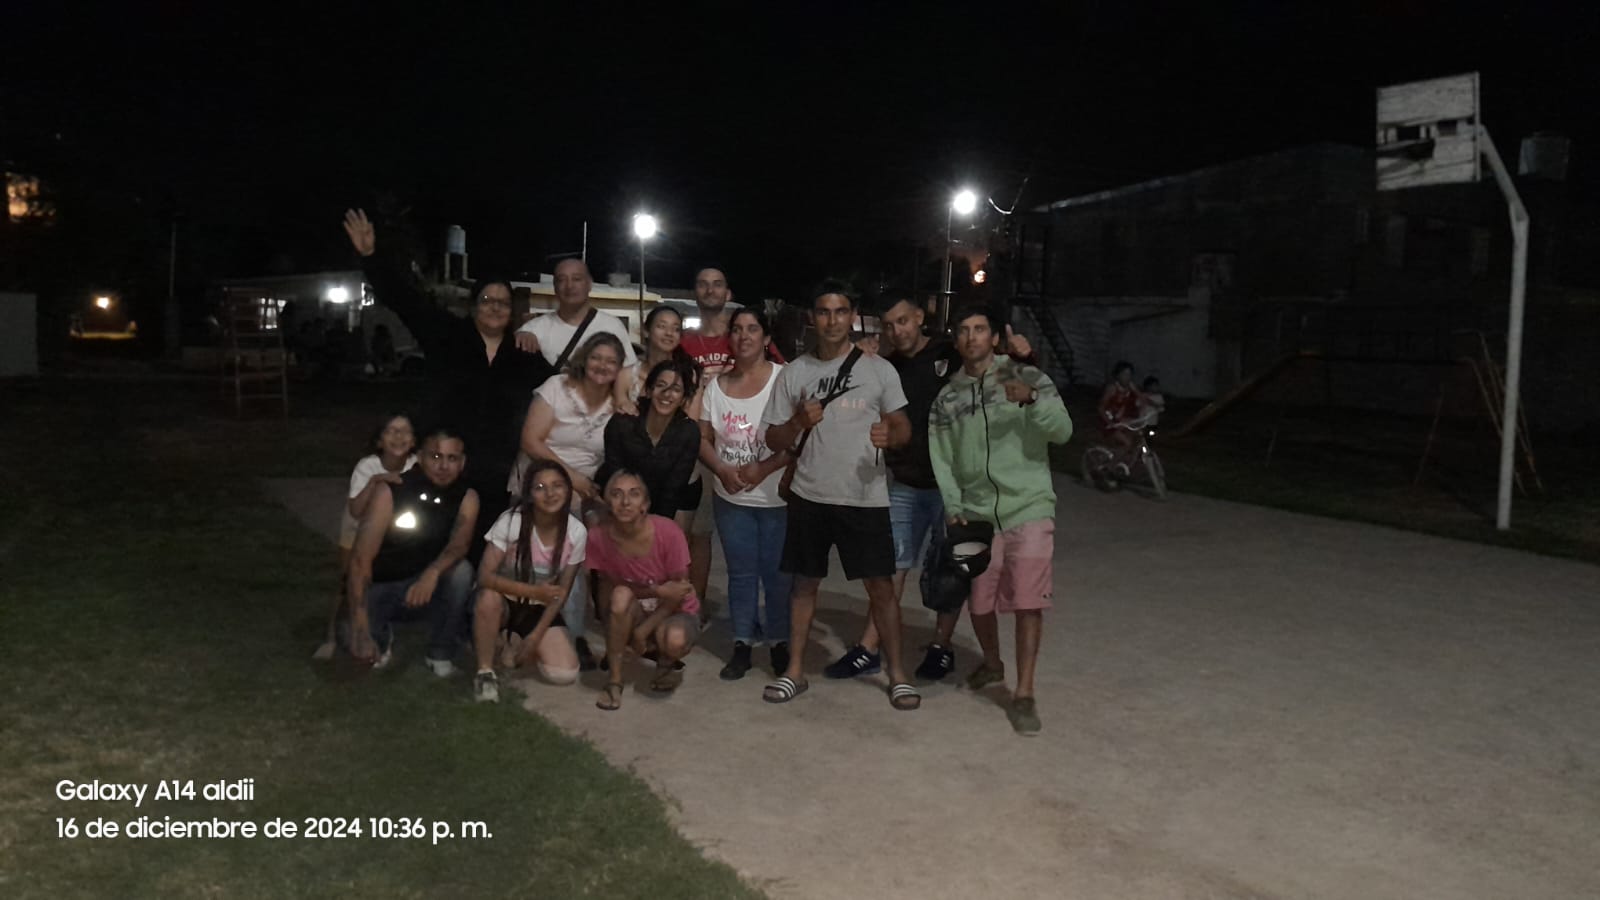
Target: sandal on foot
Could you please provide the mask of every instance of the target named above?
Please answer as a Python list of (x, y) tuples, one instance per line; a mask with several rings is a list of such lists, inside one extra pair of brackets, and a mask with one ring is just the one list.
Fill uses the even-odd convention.
[(624, 689), (624, 684), (617, 682), (609, 682), (604, 687), (602, 697), (596, 701), (597, 708), (607, 711), (614, 711), (620, 708)]
[(981, 665), (965, 679), (965, 684), (968, 690), (977, 691), (989, 685), (997, 683), (1003, 683), (1005, 679), (1005, 673), (1003, 669), (996, 669)]
[(891, 704), (896, 710), (907, 711), (915, 710), (920, 708), (921, 700), (920, 694), (914, 686), (908, 683), (896, 683), (889, 688), (889, 695)]
[(763, 699), (770, 703), (786, 703), (808, 690), (809, 684), (805, 681), (797, 682), (787, 677), (781, 677), (765, 686), (763, 693)]
[(650, 683), (651, 690), (660, 693), (670, 693), (680, 686), (683, 680), (683, 670), (675, 666), (659, 669)]

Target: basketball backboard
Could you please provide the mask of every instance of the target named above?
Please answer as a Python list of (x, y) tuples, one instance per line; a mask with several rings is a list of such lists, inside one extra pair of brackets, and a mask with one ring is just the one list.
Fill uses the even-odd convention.
[(1377, 159), (1376, 168), (1378, 190), (1393, 190), (1425, 185), (1478, 181), (1481, 174), (1479, 143), (1479, 75), (1475, 73), (1381, 87), (1376, 92)]

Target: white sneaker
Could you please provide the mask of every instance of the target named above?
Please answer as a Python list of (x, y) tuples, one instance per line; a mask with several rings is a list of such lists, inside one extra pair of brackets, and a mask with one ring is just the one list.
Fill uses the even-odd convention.
[(453, 675), (456, 670), (452, 662), (447, 660), (428, 658), (426, 661), (427, 667), (432, 671), (434, 675), (440, 678), (447, 678)]
[(476, 701), (490, 703), (499, 701), (498, 680), (496, 674), (492, 671), (476, 673), (474, 684), (474, 696)]
[(387, 668), (393, 662), (392, 649), (385, 649), (373, 664), (372, 669), (379, 670)]

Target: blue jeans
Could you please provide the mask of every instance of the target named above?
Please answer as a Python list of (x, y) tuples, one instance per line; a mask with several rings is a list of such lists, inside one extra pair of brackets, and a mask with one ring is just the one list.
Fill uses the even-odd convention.
[[(778, 569), (783, 551), (787, 520), (787, 508), (740, 506), (715, 495), (713, 511), (728, 572), (728, 604), (734, 639), (747, 644), (755, 643), (758, 633), (773, 643), (789, 641), (791, 577)], [(765, 590), (765, 622), (760, 622), (760, 595), (762, 586)]]
[[(897, 571), (907, 571), (916, 567), (919, 561), (935, 558), (943, 541), (945, 518), (941, 492), (937, 488), (921, 489), (892, 482), (889, 487), (891, 525), (893, 532)], [(922, 552), (925, 539), (929, 542), (926, 556)]]
[(451, 660), (456, 653), (475, 574), (470, 564), (463, 559), (440, 577), (432, 596), (425, 606), (413, 609), (404, 606), (405, 595), (421, 574), (405, 580), (371, 583), (365, 595), (372, 638), (380, 649), (387, 649), (392, 643), (392, 622), (419, 618), (426, 614), (430, 622), (430, 635), (427, 654), (430, 659)]

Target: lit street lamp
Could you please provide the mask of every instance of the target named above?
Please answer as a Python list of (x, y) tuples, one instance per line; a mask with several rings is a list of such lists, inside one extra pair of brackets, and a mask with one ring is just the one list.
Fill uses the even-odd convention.
[(658, 225), (656, 218), (648, 213), (637, 213), (633, 219), (633, 230), (639, 241), (640, 267), (638, 309), (638, 329), (641, 342), (645, 340), (643, 327), (644, 317), (645, 267), (645, 241), (651, 238), (657, 233)]
[(971, 189), (962, 189), (954, 195), (947, 209), (947, 240), (943, 282), (940, 305), (940, 331), (947, 330), (951, 302), (953, 295), (952, 289), (953, 215), (959, 214), (965, 217), (973, 213), (976, 208), (978, 200), (977, 196)]

